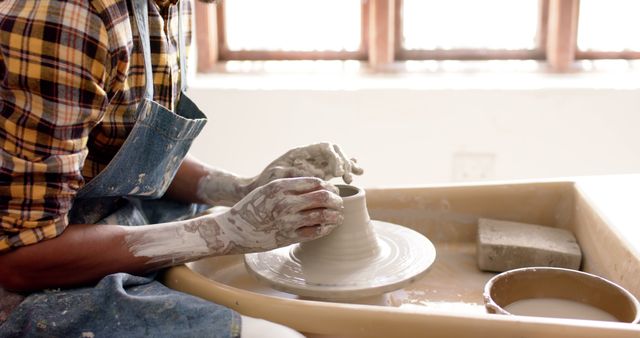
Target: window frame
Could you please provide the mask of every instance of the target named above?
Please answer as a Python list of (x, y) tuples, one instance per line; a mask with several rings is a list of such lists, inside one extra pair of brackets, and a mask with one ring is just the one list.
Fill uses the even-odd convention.
[(407, 50), (402, 48), (401, 13), (403, 0), (362, 0), (362, 29), (361, 48), (356, 51), (267, 51), (263, 50), (239, 51), (231, 51), (226, 44), (224, 9), (224, 0), (220, 0), (214, 5), (196, 1), (195, 8), (196, 41), (197, 45), (197, 71), (207, 73), (221, 68), (217, 64), (232, 60), (357, 60), (366, 62), (373, 71), (385, 71), (393, 67), (394, 62), (410, 60), (533, 60), (546, 61), (551, 72), (575, 71), (574, 61), (596, 59), (640, 59), (640, 51), (611, 52), (607, 51), (582, 51), (577, 49), (577, 25), (579, 17), (579, 0), (539, 0), (540, 12), (538, 32), (538, 48), (531, 50), (467, 49), (451, 50)]
[(363, 1), (361, 7), (361, 35), (360, 48), (355, 51), (281, 51), (259, 50), (244, 50), (238, 51), (230, 50), (227, 44), (224, 11), (224, 0), (218, 6), (216, 16), (217, 28), (218, 60), (222, 61), (237, 60), (246, 60), (250, 61), (263, 60), (362, 60), (366, 60), (368, 49), (368, 23), (369, 17), (368, 13), (369, 1)]

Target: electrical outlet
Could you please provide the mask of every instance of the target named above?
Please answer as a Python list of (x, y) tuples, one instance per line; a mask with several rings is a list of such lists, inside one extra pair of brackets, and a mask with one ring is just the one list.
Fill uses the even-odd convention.
[(485, 180), (494, 178), (495, 162), (495, 154), (491, 153), (458, 152), (453, 154), (452, 165), (452, 177), (453, 181), (470, 181)]

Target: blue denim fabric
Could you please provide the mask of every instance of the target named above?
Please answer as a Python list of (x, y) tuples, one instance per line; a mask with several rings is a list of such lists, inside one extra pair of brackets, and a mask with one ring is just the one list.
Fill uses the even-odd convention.
[[(39, 292), (28, 295), (9, 315), (6, 321), (0, 327), (0, 337), (235, 337), (240, 335), (240, 315), (230, 309), (165, 287), (152, 276), (142, 277), (121, 273), (105, 276), (95, 287)], [(202, 206), (175, 202), (161, 199), (192, 143), (206, 122), (206, 117), (183, 92), (180, 97), (175, 113), (152, 101), (153, 87), (151, 77), (147, 14), (147, 0), (132, 0), (136, 21), (143, 46), (147, 84), (144, 98), (137, 109), (137, 121), (124, 144), (106, 168), (79, 191), (69, 216), (70, 224), (108, 224), (131, 225), (153, 224), (188, 218), (203, 210)], [(181, 56), (182, 89), (186, 76), (184, 60)], [(180, 56), (184, 55), (184, 42), (180, 33)]]
[(0, 337), (197, 337), (229, 337), (238, 336), (239, 318), (237, 314), (227, 309), (196, 297), (172, 290), (148, 277), (141, 277), (118, 273), (103, 278), (95, 287), (81, 288), (72, 290), (46, 291), (32, 294), (14, 311), (0, 330)]
[(148, 99), (144, 99), (140, 104), (137, 111), (138, 118), (130, 134), (119, 151), (103, 171), (79, 190), (69, 215), (69, 224), (96, 224), (103, 218), (121, 208), (124, 202), (121, 197), (132, 196), (142, 199), (158, 199), (165, 193), (193, 141), (207, 122), (206, 117), (188, 97), (183, 93), (178, 103), (175, 113)]
[(101, 197), (122, 196), (139, 196), (147, 198), (159, 198), (164, 194), (192, 143), (206, 123), (206, 116), (182, 93), (175, 113), (156, 103), (145, 99), (139, 105), (137, 111), (137, 120), (130, 134), (118, 152), (104, 170), (84, 186), (76, 195), (77, 199)]

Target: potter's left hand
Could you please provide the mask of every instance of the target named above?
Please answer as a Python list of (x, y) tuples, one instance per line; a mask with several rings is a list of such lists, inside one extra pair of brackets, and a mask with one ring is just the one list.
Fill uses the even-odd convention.
[(363, 169), (356, 163), (356, 159), (347, 157), (338, 145), (325, 142), (305, 146), (292, 149), (274, 161), (265, 168), (262, 173), (253, 179), (251, 184), (252, 188), (258, 187), (276, 179), (282, 178), (305, 177), (316, 177), (324, 180), (328, 180), (335, 177), (342, 177), (347, 184), (352, 182), (352, 175), (362, 175)]

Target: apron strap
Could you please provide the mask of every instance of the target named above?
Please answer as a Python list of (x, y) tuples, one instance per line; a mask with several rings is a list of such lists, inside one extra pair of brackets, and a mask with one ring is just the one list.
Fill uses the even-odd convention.
[(178, 8), (178, 33), (179, 51), (180, 73), (180, 80), (181, 92), (185, 92), (187, 88), (187, 75), (186, 52), (185, 38), (184, 34), (183, 19), (184, 10), (182, 9), (184, 0), (179, 0), (177, 4)]
[(142, 45), (145, 73), (145, 87), (144, 98), (151, 100), (153, 100), (153, 94), (154, 88), (151, 56), (150, 39), (149, 33), (148, 12), (148, 0), (133, 0), (132, 2), (139, 38)]

